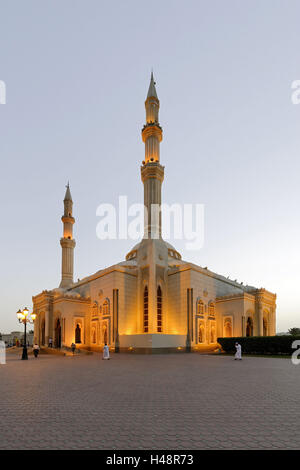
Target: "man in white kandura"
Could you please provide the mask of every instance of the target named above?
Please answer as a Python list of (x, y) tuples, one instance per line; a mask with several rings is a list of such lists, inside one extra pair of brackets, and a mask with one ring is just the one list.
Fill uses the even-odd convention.
[(103, 355), (102, 359), (110, 359), (109, 348), (107, 344), (105, 342), (105, 344), (103, 348)]
[(235, 344), (236, 349), (235, 360), (242, 360), (242, 350), (241, 346), (237, 341)]

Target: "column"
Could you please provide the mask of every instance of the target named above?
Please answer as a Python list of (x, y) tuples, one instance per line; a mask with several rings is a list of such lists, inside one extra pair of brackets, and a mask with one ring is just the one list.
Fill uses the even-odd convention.
[(263, 336), (263, 304), (261, 299), (258, 299), (258, 329), (257, 327), (258, 336)]
[(50, 313), (49, 309), (45, 311), (45, 344), (47, 347), (49, 343), (50, 329)]

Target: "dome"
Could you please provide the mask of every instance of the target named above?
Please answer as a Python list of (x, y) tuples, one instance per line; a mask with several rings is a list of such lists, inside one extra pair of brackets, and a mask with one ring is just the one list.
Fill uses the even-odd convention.
[[(165, 241), (163, 241), (167, 247), (168, 249), (168, 256), (172, 258), (181, 260), (181, 254), (169, 243)], [(136, 258), (137, 254), (137, 252), (141, 244), (141, 241), (134, 246), (126, 256), (126, 261), (131, 260)]]

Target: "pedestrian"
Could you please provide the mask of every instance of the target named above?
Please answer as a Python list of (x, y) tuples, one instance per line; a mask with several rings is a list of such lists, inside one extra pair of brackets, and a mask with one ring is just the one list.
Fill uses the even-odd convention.
[(235, 360), (242, 360), (242, 350), (241, 346), (237, 341), (235, 344), (236, 349)]
[(51, 337), (49, 337), (49, 339), (48, 344), (51, 349), (52, 347), (53, 341)]
[(104, 347), (103, 348), (103, 355), (102, 359), (108, 359), (108, 360), (110, 359), (109, 348), (107, 344), (105, 343)]
[(35, 343), (33, 346), (33, 351), (35, 358), (37, 358), (39, 353), (40, 347), (39, 349), (39, 345)]
[(73, 355), (75, 354), (76, 346), (72, 341), (71, 348)]

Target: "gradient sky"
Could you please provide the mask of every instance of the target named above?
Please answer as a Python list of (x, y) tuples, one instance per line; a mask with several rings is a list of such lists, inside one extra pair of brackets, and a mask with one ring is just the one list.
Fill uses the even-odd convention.
[(0, 0), (0, 77), (7, 85), (7, 105), (0, 105), (1, 207), (0, 282), (1, 289), (0, 332), (20, 329), (14, 313), (21, 307), (32, 307), (31, 297), (42, 290), (57, 287), (60, 281), (62, 222), (63, 200), (66, 182), (70, 180), (76, 223), (73, 231), (77, 244), (75, 251), (75, 280), (120, 261), (134, 244), (131, 240), (101, 241), (96, 237), (96, 207), (103, 202), (116, 203), (119, 195), (128, 195), (129, 202), (143, 202), (140, 166), (145, 154), (140, 132), (145, 119), (144, 105), (152, 66), (161, 103), (160, 120), (165, 134), (161, 147), (161, 163), (166, 166), (162, 200), (169, 203), (205, 203), (205, 244), (199, 252), (185, 251), (184, 242), (173, 242), (185, 259), (230, 277), (277, 293), (277, 332), (300, 325), (299, 254), (300, 230), (299, 210), (300, 196), (300, 106), (291, 104), (291, 83), (300, 78), (300, 1), (270, 0), (143, 1), (57, 0)]

